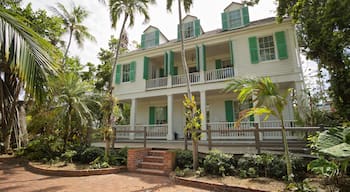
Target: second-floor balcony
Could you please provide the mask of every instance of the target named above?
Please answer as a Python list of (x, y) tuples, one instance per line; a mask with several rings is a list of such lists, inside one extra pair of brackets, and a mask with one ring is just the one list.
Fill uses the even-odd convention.
[[(198, 72), (190, 73), (189, 75), (189, 79), (191, 84), (199, 84), (203, 83), (212, 82), (224, 81), (226, 80), (234, 77), (234, 71), (233, 67), (229, 67), (225, 68), (217, 69), (212, 70), (204, 71), (204, 73)], [(158, 89), (165, 88), (177, 87), (186, 85), (186, 75), (184, 74), (179, 74), (181, 75), (177, 75), (166, 77), (162, 77), (146, 80), (146, 90)]]

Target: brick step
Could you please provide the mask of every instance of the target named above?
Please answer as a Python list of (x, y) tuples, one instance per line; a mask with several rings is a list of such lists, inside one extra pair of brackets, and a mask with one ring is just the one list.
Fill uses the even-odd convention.
[(163, 170), (164, 166), (164, 165), (163, 163), (149, 162), (141, 162), (141, 168), (150, 169)]
[(148, 156), (162, 156), (163, 157), (166, 152), (167, 151), (157, 150), (152, 150), (148, 152)]
[(148, 162), (163, 163), (164, 161), (164, 157), (160, 156), (145, 156), (143, 160), (144, 162)]
[(159, 175), (166, 175), (166, 174), (163, 170), (147, 169), (143, 168), (139, 168), (135, 170), (137, 171), (135, 172), (138, 172), (144, 174)]

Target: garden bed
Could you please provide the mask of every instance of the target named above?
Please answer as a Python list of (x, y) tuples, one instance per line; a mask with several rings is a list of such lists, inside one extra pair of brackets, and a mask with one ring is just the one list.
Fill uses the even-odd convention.
[(35, 162), (28, 162), (27, 167), (30, 171), (41, 174), (55, 176), (74, 177), (85, 176), (96, 175), (109, 174), (113, 174), (121, 172), (126, 171), (126, 166), (115, 166), (107, 168), (93, 169), (89, 168), (89, 165), (81, 164), (76, 164), (70, 163), (66, 164), (66, 165), (62, 163), (50, 164), (46, 164)]

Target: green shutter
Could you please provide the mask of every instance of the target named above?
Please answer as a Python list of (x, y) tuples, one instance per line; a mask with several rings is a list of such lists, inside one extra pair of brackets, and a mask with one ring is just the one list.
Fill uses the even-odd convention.
[(203, 64), (203, 71), (206, 71), (206, 46), (204, 45), (202, 45), (202, 50)]
[(200, 21), (199, 19), (198, 19), (194, 21), (194, 29), (195, 35), (194, 33), (195, 37), (198, 37), (199, 36), (201, 32)]
[(200, 49), (197, 45), (195, 48), (196, 56), (196, 70), (199, 71), (200, 71)]
[(243, 22), (244, 26), (245, 25), (249, 24), (250, 21), (249, 16), (248, 7), (244, 7), (242, 8)]
[(150, 108), (149, 106), (149, 124), (151, 125), (155, 124), (155, 107), (151, 106)]
[(174, 67), (174, 74), (172, 75), (178, 75), (178, 67)]
[(119, 63), (116, 68), (116, 71), (115, 84), (120, 84), (121, 78), (121, 67), (122, 67)]
[(174, 67), (174, 53), (173, 51), (169, 51), (168, 55), (169, 54), (168, 58), (169, 56), (169, 61), (168, 63), (169, 69), (168, 69), (165, 71), (169, 72), (170, 75), (173, 75), (174, 73), (173, 69)]
[(178, 23), (177, 27), (178, 31), (177, 35), (178, 33), (177, 38), (179, 42), (181, 39), (181, 33), (180, 26)]
[(168, 110), (167, 106), (163, 108), (165, 108), (165, 120), (167, 124), (168, 122)]
[(155, 45), (158, 46), (159, 44), (160, 38), (159, 40), (160, 36), (160, 32), (161, 31), (157, 30), (155, 32)]
[(216, 68), (215, 66), (216, 69), (221, 69), (222, 67), (222, 63), (220, 59), (216, 60), (215, 59), (215, 64)]
[(259, 62), (258, 47), (257, 42), (257, 38), (255, 37), (249, 37), (249, 43), (250, 55), (251, 63), (253, 64), (257, 64)]
[(229, 122), (234, 122), (234, 119), (233, 114), (234, 116), (233, 109), (233, 102), (232, 100), (229, 100), (225, 101), (225, 107), (226, 121)]
[(275, 35), (277, 47), (278, 53), (278, 58), (281, 59), (287, 59), (288, 57), (286, 41), (285, 36), (285, 32), (283, 31), (279, 31), (281, 32), (276, 32)]
[(141, 48), (143, 48), (144, 50), (145, 46), (145, 34), (142, 34), (141, 37)]
[(228, 23), (227, 14), (228, 13), (224, 12), (222, 14), (221, 12), (222, 24), (222, 30), (224, 31), (228, 29)]
[(136, 67), (136, 63), (134, 60), (132, 63), (131, 61), (130, 68), (130, 82), (134, 82), (135, 80)]
[(143, 70), (144, 74), (143, 72), (143, 77), (145, 80), (149, 80), (148, 79), (149, 70), (148, 72), (149, 69), (149, 57), (144, 57), (144, 72)]
[(230, 60), (232, 67), (234, 64), (234, 45), (233, 41), (229, 41), (230, 55)]
[(164, 55), (164, 64), (163, 62), (164, 67), (168, 66), (169, 61), (168, 60), (169, 56), (168, 52), (165, 52)]

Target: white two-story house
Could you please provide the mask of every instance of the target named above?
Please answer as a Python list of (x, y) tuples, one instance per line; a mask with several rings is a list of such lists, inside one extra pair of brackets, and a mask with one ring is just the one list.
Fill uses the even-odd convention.
[[(232, 129), (235, 121), (238, 117), (240, 111), (253, 105), (253, 103), (239, 104), (234, 93), (226, 93), (222, 90), (227, 86), (229, 81), (236, 78), (268, 76), (284, 90), (291, 88), (302, 90), (303, 80), (296, 35), (295, 27), (288, 19), (278, 25), (273, 17), (250, 22), (248, 8), (238, 3), (232, 3), (221, 12), (222, 28), (210, 31), (204, 31), (201, 26), (201, 22), (205, 22), (194, 16), (188, 15), (183, 19), (186, 57), (191, 85), (192, 92), (196, 99), (198, 106), (204, 115), (202, 122), (202, 129), (206, 130), (210, 125), (210, 129)], [(130, 125), (117, 126), (117, 129), (143, 130), (147, 126), (148, 138), (174, 140), (175, 132), (179, 139), (184, 137), (183, 130), (185, 123), (183, 102), (186, 91), (186, 79), (181, 61), (181, 48), (180, 37), (169, 41), (157, 27), (149, 26), (143, 33), (141, 39), (141, 48), (121, 55), (114, 75), (115, 85), (114, 96), (122, 103), (131, 103), (130, 118)], [(254, 116), (246, 121), (242, 128), (251, 126), (252, 122), (259, 123), (261, 127), (271, 126), (275, 122), (272, 117), (266, 122), (262, 122), (262, 117)], [(290, 101), (284, 112), (287, 126), (291, 126), (294, 118), (292, 105)], [(142, 134), (129, 134), (124, 136), (132, 139), (143, 136)], [(213, 137), (222, 138), (235, 136), (236, 135), (214, 134)]]

